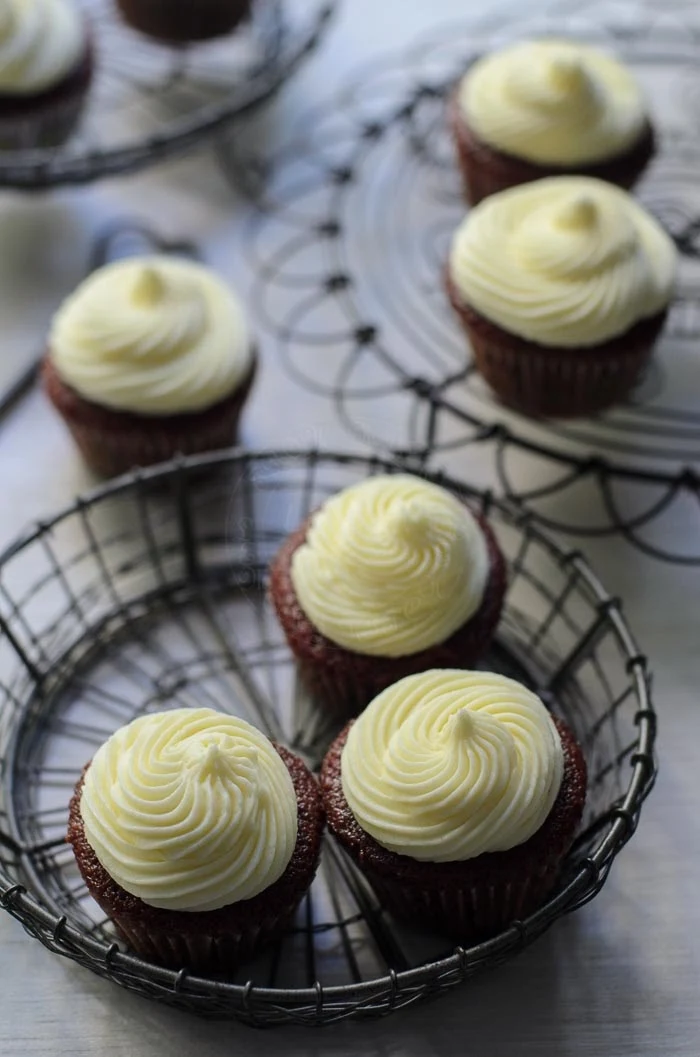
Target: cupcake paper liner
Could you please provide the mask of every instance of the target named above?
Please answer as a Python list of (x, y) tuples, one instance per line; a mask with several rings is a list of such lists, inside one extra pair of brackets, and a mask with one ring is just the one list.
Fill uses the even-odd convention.
[(573, 416), (593, 414), (623, 400), (640, 381), (651, 359), (655, 343), (663, 327), (667, 314), (665, 310), (636, 324), (622, 335), (592, 347), (570, 348), (546, 347), (508, 333), (480, 315), (464, 302), (448, 274), (446, 284), (449, 299), (468, 337), (477, 368), (505, 405), (530, 415)]
[(226, 34), (232, 30), (244, 19), (249, 16), (253, 0), (178, 0), (177, 4), (169, 0), (117, 0), (117, 5), (125, 21), (134, 28), (145, 34), (161, 40), (175, 42), (201, 41)]
[(457, 943), (468, 943), (493, 936), (515, 920), (528, 916), (540, 906), (557, 883), (563, 859), (571, 844), (581, 820), (586, 792), (586, 766), (580, 749), (566, 725), (555, 718), (564, 751), (565, 765), (561, 789), (549, 815), (538, 831), (526, 842), (507, 851), (484, 854), (463, 862), (432, 862), (420, 861), (387, 850), (362, 829), (354, 817), (344, 796), (341, 781), (342, 751), (352, 724), (342, 731), (325, 757), (321, 772), (321, 785), (329, 828), (369, 883), (381, 904), (396, 918), (418, 927), (430, 928)]
[(297, 599), (291, 575), (292, 555), (305, 541), (310, 519), (287, 539), (273, 561), (270, 572), (270, 596), (290, 648), (296, 659), (300, 676), (318, 704), (341, 721), (358, 714), (383, 689), (407, 675), (436, 668), (472, 668), (488, 649), (500, 617), (506, 586), (506, 566), (495, 537), (486, 520), (477, 513), (476, 518), (486, 540), (490, 564), (490, 571), (483, 599), (477, 612), (445, 641), (411, 655), (394, 658), (360, 654), (339, 646), (323, 635), (306, 616)]
[(253, 383), (256, 371), (255, 355), (249, 373), (233, 393), (214, 405), (202, 411), (164, 416), (134, 414), (111, 409), (86, 400), (61, 380), (48, 354), (42, 365), (43, 384), (49, 398), (66, 423), (87, 464), (101, 476), (114, 476), (138, 466), (148, 466), (171, 458), (178, 454), (195, 454), (227, 447), (235, 441), (241, 413)]
[(625, 152), (605, 161), (583, 166), (566, 167), (539, 165), (496, 150), (475, 137), (465, 120), (455, 91), (448, 104), (448, 119), (454, 141), (466, 199), (472, 206), (492, 194), (508, 188), (543, 178), (571, 174), (598, 178), (617, 185), (629, 191), (637, 181), (655, 153), (655, 138), (652, 126), (648, 121), (637, 142)]
[(254, 897), (214, 911), (200, 912), (172, 911), (151, 907), (116, 884), (99, 862), (86, 838), (80, 808), (80, 801), (86, 768), (78, 783), (70, 804), (68, 841), (72, 845), (78, 867), (90, 893), (132, 951), (147, 960), (174, 969), (186, 968), (203, 973), (227, 972), (251, 957), (285, 930), (314, 877), (319, 861), (324, 821), (324, 814), (318, 783), (301, 760), (283, 746), (275, 746), (292, 777), (298, 805), (298, 837), (292, 857), (285, 871), (277, 881)]

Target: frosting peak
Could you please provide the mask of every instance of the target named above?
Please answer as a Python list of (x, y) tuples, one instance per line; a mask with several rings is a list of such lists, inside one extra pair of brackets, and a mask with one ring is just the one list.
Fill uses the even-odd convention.
[(450, 257), (450, 276), (460, 294), (476, 311), (509, 332), (544, 345), (573, 348), (596, 345), (625, 332), (636, 323), (663, 310), (671, 299), (677, 254), (672, 241), (652, 217), (625, 192), (605, 182), (585, 177), (566, 176), (540, 180), (490, 196), (473, 209), (454, 235)]
[(252, 897), (278, 880), (290, 861), (297, 840), (297, 806), (293, 784), (287, 768), (268, 739), (245, 721), (207, 709), (179, 709), (141, 717), (115, 733), (96, 753), (85, 776), (80, 805), (86, 837), (101, 864), (122, 888), (153, 906), (180, 911), (208, 911)]
[(63, 303), (52, 323), (50, 342), (52, 359), (61, 379), (84, 397), (101, 405), (142, 414), (164, 415), (198, 411), (217, 403), (234, 391), (250, 367), (252, 353), (243, 309), (235, 295), (214, 273), (201, 264), (169, 256), (135, 257), (107, 265), (94, 273)]
[(85, 48), (85, 32), (81, 17), (73, 3), (63, 0), (3, 0), (0, 4), (0, 93), (30, 95), (48, 89), (62, 80), (78, 62)]
[(613, 58), (595, 48), (572, 41), (545, 40), (518, 43), (478, 60), (463, 79), (458, 92), (459, 103), (471, 128), (479, 139), (497, 149), (538, 164), (567, 167), (592, 164), (625, 152), (641, 134), (647, 119), (646, 108), (640, 89), (628, 70)]
[(389, 657), (407, 656), (444, 641), (475, 614), (481, 603), (489, 574), (488, 549), (480, 528), (470, 511), (447, 491), (416, 477), (401, 474), (375, 477), (346, 489), (333, 497), (312, 517), (305, 541), (293, 555), (291, 570), (292, 583), (303, 611), (320, 632), (336, 644), (359, 653)]
[(565, 763), (558, 732), (542, 701), (518, 682), (490, 672), (435, 670), (404, 678), (377, 696), (351, 727), (341, 758), (341, 783), (346, 800), (359, 825), (387, 849), (422, 861), (463, 861), (487, 852), (505, 851), (528, 840), (543, 825), (559, 792)]

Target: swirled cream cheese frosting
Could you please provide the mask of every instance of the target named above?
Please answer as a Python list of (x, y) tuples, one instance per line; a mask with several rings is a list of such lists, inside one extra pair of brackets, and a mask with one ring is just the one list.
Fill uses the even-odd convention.
[(640, 87), (630, 72), (612, 57), (590, 46), (563, 40), (544, 40), (518, 43), (478, 60), (464, 77), (458, 89), (458, 103), (468, 125), (479, 140), (496, 149), (534, 163), (567, 167), (593, 164), (626, 152), (640, 137), (648, 120), (646, 106)]
[(674, 243), (653, 218), (625, 192), (603, 181), (586, 177), (564, 176), (544, 179), (504, 191), (487, 198), (469, 213), (454, 235), (449, 258), (449, 275), (460, 297), (477, 312), (506, 331), (546, 346), (567, 347), (593, 346), (623, 333), (636, 323), (665, 309), (672, 296), (677, 257)]
[(254, 897), (281, 877), (291, 858), (297, 838), (297, 802), (290, 774), (269, 740), (246, 721), (204, 708), (175, 710), (143, 716), (117, 731), (97, 751), (86, 773), (80, 803), (86, 838), (102, 866), (122, 888), (155, 908), (193, 912), (213, 910)]
[(481, 530), (473, 515), (446, 490), (411, 475), (381, 475), (347, 488), (326, 502), (313, 517), (304, 542), (293, 555), (290, 575), (301, 608), (317, 629), (334, 643), (358, 653), (387, 657), (407, 656), (444, 641), (477, 612), (483, 597), (489, 572), (488, 548)]
[(226, 284), (204, 265), (170, 256), (134, 257), (104, 266), (87, 278), (65, 302), (54, 317), (49, 340), (53, 364), (62, 381), (88, 400), (111, 408), (148, 415), (166, 415), (203, 410), (232, 394), (251, 367), (252, 353), (247, 324), (241, 304)]
[(30, 95), (52, 87), (63, 79), (77, 64), (86, 48), (85, 28), (77, 8), (66, 0), (3, 0), (0, 4), (0, 94)]
[(349, 808), (362, 829), (390, 851), (424, 861), (440, 862), (463, 861), (488, 852), (505, 851), (527, 841), (541, 827), (553, 807), (561, 785), (564, 765), (563, 751), (556, 727), (541, 700), (519, 683), (498, 674), (474, 671), (434, 670), (404, 678), (378, 695), (352, 726), (341, 756), (341, 784)]

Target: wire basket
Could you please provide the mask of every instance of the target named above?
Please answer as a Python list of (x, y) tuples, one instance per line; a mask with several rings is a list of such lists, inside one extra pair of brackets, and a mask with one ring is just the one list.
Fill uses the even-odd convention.
[(509, 565), (509, 585), (498, 637), (483, 665), (527, 682), (571, 726), (584, 750), (590, 775), (583, 829), (568, 856), (558, 887), (542, 908), (487, 942), (464, 949), (394, 922), (369, 891), (348, 858), (327, 837), (318, 874), (293, 926), (278, 944), (230, 978), (206, 978), (156, 967), (119, 949), (110, 923), (88, 895), (65, 840), (69, 797), (84, 764), (115, 729), (141, 714), (164, 708), (207, 705), (243, 716), (317, 765), (335, 729), (298, 685), (292, 660), (265, 594), (267, 565), (285, 536), (331, 493), (375, 473), (408, 469), (405, 464), (342, 454), (307, 452), (249, 454), (234, 451), (176, 461), (111, 482), (29, 532), (0, 557), (0, 751), (2, 786), (0, 838), (0, 904), (48, 948), (146, 997), (207, 1016), (236, 1018), (255, 1025), (314, 1024), (385, 1014), (443, 992), (512, 956), (546, 930), (561, 915), (582, 906), (599, 891), (618, 852), (634, 832), (643, 800), (653, 785), (655, 718), (650, 698), (647, 665), (623, 619), (619, 601), (610, 597), (578, 553), (559, 550), (520, 509), (439, 475), (431, 477), (490, 518)]
[(335, 0), (266, 0), (253, 4), (251, 17), (231, 34), (207, 43), (170, 47), (138, 33), (123, 22), (113, 0), (79, 0), (93, 35), (96, 54), (95, 77), (90, 89), (86, 112), (77, 133), (61, 148), (0, 151), (0, 186), (37, 191), (61, 184), (82, 183), (135, 170), (189, 149), (223, 129), (271, 96), (321, 40), (335, 6)]
[[(300, 120), (294, 141), (275, 158), (260, 199), (264, 210), (250, 224), (251, 303), (290, 379), (308, 391), (329, 400), (346, 429), (376, 450), (412, 452), (433, 459), (476, 445), (491, 462), (501, 490), (537, 514), (545, 526), (580, 537), (619, 534), (652, 557), (700, 565), (700, 550), (682, 528), (700, 511), (700, 385), (695, 348), (700, 330), (700, 198), (697, 181), (700, 19), (696, 5), (676, 1), (665, 18), (654, 5), (635, 0), (623, 5), (605, 0), (560, 0), (537, 12), (526, 9), (432, 28), (409, 48), (355, 70), (337, 95)], [(569, 419), (531, 418), (502, 407), (476, 370), (444, 290), (443, 275), (452, 233), (466, 213), (444, 106), (456, 83), (474, 59), (513, 38), (554, 35), (576, 37), (616, 52), (634, 71), (649, 97), (660, 142), (657, 156), (638, 189), (641, 200), (669, 231), (680, 250), (679, 284), (660, 350), (648, 375), (626, 403), (596, 417)]]

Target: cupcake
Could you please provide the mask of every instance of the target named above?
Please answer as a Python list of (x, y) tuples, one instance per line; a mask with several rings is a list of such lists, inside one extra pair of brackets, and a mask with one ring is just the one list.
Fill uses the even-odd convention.
[(444, 489), (413, 475), (380, 475), (350, 487), (333, 496), (287, 539), (270, 568), (270, 597), (304, 682), (323, 708), (340, 717), (357, 714), (379, 692), (405, 675), (436, 667), (472, 667), (489, 646), (501, 613), (506, 584), (505, 562), (488, 523)]
[(477, 368), (504, 404), (533, 415), (581, 415), (595, 413), (625, 398), (642, 376), (665, 320), (674, 285), (676, 252), (673, 242), (652, 217), (625, 192), (605, 182), (584, 177), (554, 177), (493, 195), (469, 213), (453, 237), (446, 274), (448, 296), (469, 338)]
[(72, 134), (80, 119), (92, 75), (92, 48), (84, 20), (71, 0), (5, 0), (0, 6), (0, 150), (15, 150), (54, 147), (60, 145)]
[(202, 264), (170, 256), (136, 257), (110, 264), (94, 272), (59, 309), (53, 320), (43, 368), (44, 385), (50, 399), (67, 424), (87, 463), (98, 473), (108, 476), (168, 459), (178, 453), (193, 454), (231, 445), (236, 436), (239, 418), (254, 377), (256, 360), (242, 306), (226, 284)]
[(412, 675), (383, 691), (354, 723), (350, 723), (333, 743), (322, 765), (321, 784), (329, 829), (371, 885), (382, 905), (399, 919), (427, 928), (463, 944), (486, 938), (536, 910), (553, 890), (581, 819), (586, 793), (586, 767), (580, 750), (564, 722), (552, 718), (539, 698), (520, 684), (495, 673), (443, 670)]
[(175, 969), (186, 968), (205, 973), (229, 971), (284, 930), (317, 871), (324, 818), (318, 785), (301, 760), (241, 719), (204, 708), (175, 710), (142, 716), (116, 732), (101, 746), (79, 780), (70, 805), (68, 839), (88, 890), (133, 952), (147, 960)]
[(592, 47), (572, 41), (544, 40), (518, 43), (476, 61), (458, 85), (450, 104), (450, 121), (468, 202), (474, 204), (491, 194), (519, 184), (554, 175), (579, 174), (606, 180), (627, 189), (632, 187), (654, 154), (654, 134), (643, 95), (631, 72), (612, 57)]
[(169, 0), (117, 0), (117, 5), (125, 21), (134, 28), (152, 37), (167, 42), (185, 43), (204, 40), (227, 34), (250, 14), (252, 0), (178, 0), (177, 4)]

